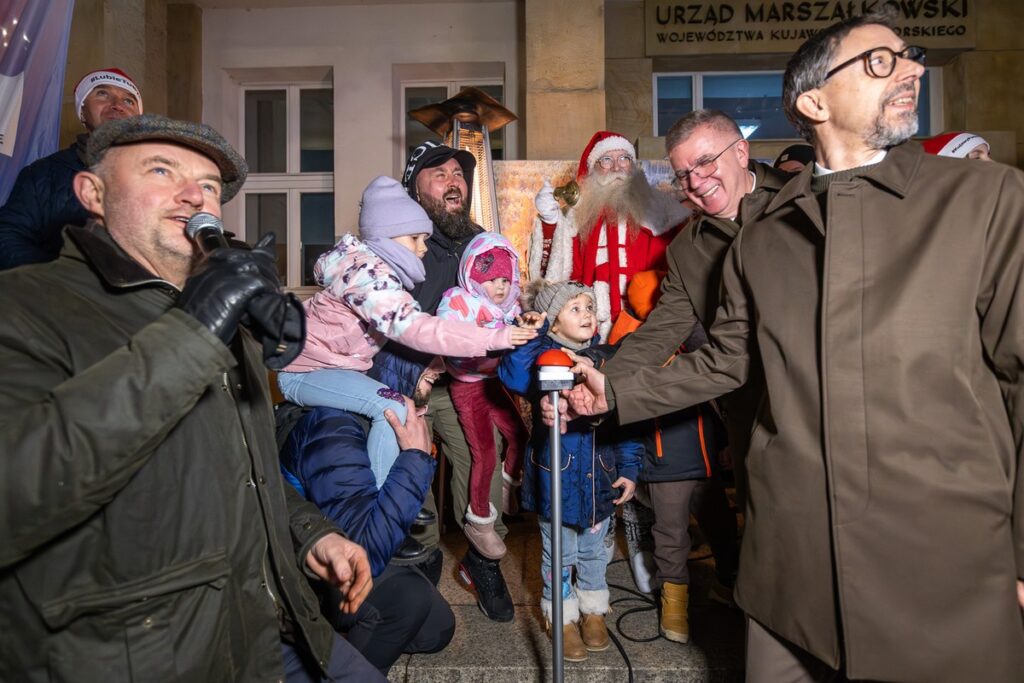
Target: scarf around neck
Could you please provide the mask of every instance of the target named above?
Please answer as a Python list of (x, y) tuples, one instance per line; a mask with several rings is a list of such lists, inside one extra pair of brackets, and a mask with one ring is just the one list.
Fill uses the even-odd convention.
[(371, 237), (361, 241), (376, 255), (387, 263), (395, 272), (406, 290), (412, 290), (414, 286), (425, 280), (425, 270), (422, 260), (415, 255), (412, 251), (390, 238), (386, 237)]

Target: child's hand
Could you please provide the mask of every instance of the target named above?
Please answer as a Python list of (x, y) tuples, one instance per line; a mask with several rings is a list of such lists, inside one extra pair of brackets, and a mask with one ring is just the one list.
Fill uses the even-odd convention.
[(596, 367), (594, 361), (590, 358), (586, 356), (580, 356), (568, 349), (562, 349), (565, 354), (573, 361), (574, 365), (585, 365), (592, 368)]
[(534, 311), (527, 311), (516, 317), (517, 326), (526, 329), (532, 329), (536, 330), (542, 327), (547, 314)]
[(635, 482), (624, 477), (620, 477), (612, 483), (612, 488), (622, 488), (623, 492), (621, 496), (613, 502), (616, 505), (620, 505), (632, 499), (636, 488)]
[(510, 328), (510, 343), (514, 346), (519, 346), (535, 338), (538, 335), (536, 329), (525, 328), (516, 326)]

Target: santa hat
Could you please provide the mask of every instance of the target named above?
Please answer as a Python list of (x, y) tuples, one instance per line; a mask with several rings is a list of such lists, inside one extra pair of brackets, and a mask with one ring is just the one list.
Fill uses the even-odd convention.
[(143, 104), (140, 90), (134, 81), (124, 72), (115, 68), (109, 68), (91, 72), (85, 75), (77, 84), (74, 91), (76, 112), (81, 120), (82, 109), (85, 99), (94, 89), (103, 85), (112, 85), (131, 92), (137, 99), (139, 114), (143, 114)]
[(577, 173), (577, 181), (587, 176), (590, 170), (597, 160), (609, 152), (615, 150), (622, 150), (628, 152), (635, 160), (636, 156), (635, 147), (624, 137), (620, 134), (608, 131), (598, 131), (593, 136), (582, 154)]
[(969, 132), (951, 132), (934, 136), (922, 141), (923, 148), (928, 154), (956, 158), (966, 158), (969, 153), (981, 145), (988, 144), (986, 140), (980, 136)]

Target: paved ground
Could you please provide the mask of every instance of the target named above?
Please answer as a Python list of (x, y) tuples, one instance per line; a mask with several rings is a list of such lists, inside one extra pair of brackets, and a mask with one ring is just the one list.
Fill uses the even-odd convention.
[[(467, 545), (458, 529), (445, 534), (442, 543), (446, 559), (440, 589), (455, 611), (457, 622), (456, 636), (447, 649), (438, 654), (403, 656), (392, 669), (390, 679), (393, 683), (506, 683), (550, 680), (551, 643), (542, 629), (539, 602), (541, 586), (539, 569), (540, 541), (534, 516), (527, 516), (512, 525), (506, 544), (509, 551), (501, 566), (516, 606), (516, 619), (503, 625), (489, 620), (477, 608), (474, 594), (457, 580), (456, 566)], [(652, 642), (631, 642), (623, 636), (638, 638), (657, 637), (657, 613), (653, 610), (622, 615), (630, 609), (645, 605), (639, 598), (616, 603), (617, 599), (634, 597), (616, 586), (636, 590), (626, 561), (614, 561), (609, 568), (613, 612), (609, 620), (613, 636), (617, 636), (632, 667), (633, 680), (639, 683), (742, 681), (743, 623), (741, 612), (707, 601), (706, 591), (712, 575), (713, 562), (706, 544), (692, 552), (691, 642), (686, 646), (658, 638)], [(586, 663), (565, 663), (565, 683), (630, 682), (630, 672), (622, 653), (613, 645), (607, 652), (591, 653)], [(624, 558), (625, 547), (620, 524), (616, 560)], [(613, 624), (621, 617), (618, 629)]]

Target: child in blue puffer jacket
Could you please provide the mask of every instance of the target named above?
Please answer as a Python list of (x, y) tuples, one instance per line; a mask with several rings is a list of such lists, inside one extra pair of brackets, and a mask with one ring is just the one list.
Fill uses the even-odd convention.
[[(586, 421), (571, 422), (561, 440), (562, 518), (562, 545), (563, 639), (566, 661), (583, 661), (588, 651), (606, 650), (610, 644), (604, 617), (609, 610), (609, 593), (605, 575), (608, 561), (603, 542), (615, 507), (633, 496), (643, 451), (642, 445), (636, 440), (612, 441)], [(497, 374), (508, 389), (529, 399), (534, 409), (534, 424), (525, 459), (522, 504), (525, 509), (537, 512), (542, 536), (542, 566), (543, 592), (541, 604), (550, 636), (552, 592), (550, 518), (550, 456), (549, 429), (540, 422), (539, 400), (542, 396), (536, 385), (535, 359), (550, 348), (563, 349), (578, 358), (586, 358), (590, 346), (598, 340), (593, 290), (577, 282), (548, 283), (531, 283), (532, 301), (524, 301), (524, 309), (547, 314), (538, 337), (503, 356)], [(572, 586), (570, 568), (576, 566), (576, 583)]]

